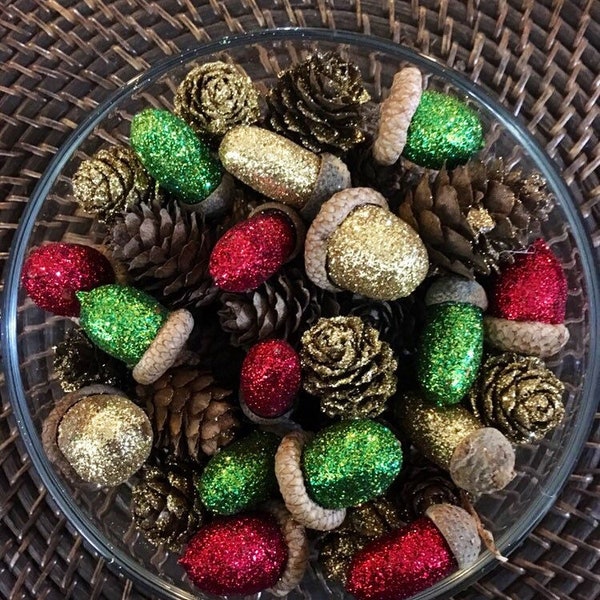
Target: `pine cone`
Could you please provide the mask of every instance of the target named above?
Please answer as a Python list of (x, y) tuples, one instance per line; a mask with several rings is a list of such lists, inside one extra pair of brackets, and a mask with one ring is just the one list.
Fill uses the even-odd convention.
[(218, 61), (203, 64), (192, 69), (178, 87), (174, 100), (174, 112), (190, 124), (197, 133), (215, 136), (222, 136), (230, 129), (238, 125), (254, 123), (260, 118), (259, 95), (250, 78), (238, 67)]
[(172, 464), (161, 468), (153, 466), (143, 468), (141, 475), (141, 479), (132, 489), (131, 511), (136, 527), (142, 531), (147, 539), (154, 545), (164, 544), (167, 548), (176, 551), (200, 528), (204, 520), (204, 513), (201, 502), (195, 488), (195, 476), (191, 472)]
[(508, 439), (516, 443), (528, 443), (541, 439), (549, 431), (557, 426), (564, 417), (564, 406), (562, 400), (564, 385), (544, 364), (539, 358), (508, 353), (504, 353), (497, 356), (490, 357), (483, 363), (478, 380), (469, 394), (469, 401), (475, 414), (485, 425), (499, 429)]
[(173, 456), (179, 459), (201, 460), (204, 455), (212, 455), (233, 440), (240, 425), (235, 406), (227, 399), (232, 393), (215, 385), (213, 375), (193, 368), (179, 367), (167, 371), (163, 376), (151, 385), (147, 386), (138, 385), (136, 389), (138, 398), (144, 404), (153, 427), (155, 448), (170, 448)]
[(217, 298), (218, 290), (209, 274), (208, 265), (215, 236), (202, 222), (197, 214), (183, 211), (175, 203), (163, 208), (142, 204), (119, 218), (110, 231), (109, 241), (114, 258), (123, 262), (134, 285), (151, 294), (170, 309), (207, 306)]
[(72, 179), (72, 187), (75, 198), (84, 211), (96, 215), (100, 221), (110, 222), (119, 214), (143, 202), (160, 205), (165, 199), (165, 195), (153, 178), (147, 173), (134, 151), (126, 147), (117, 145), (101, 150), (80, 164)]
[(255, 290), (242, 294), (224, 293), (219, 297), (223, 307), (218, 311), (222, 329), (230, 334), (232, 346), (251, 345), (268, 337), (279, 337), (293, 342), (295, 336), (315, 322), (324, 311), (337, 312), (337, 308), (334, 296), (320, 290), (307, 278), (302, 270), (294, 266), (288, 266)]
[(499, 269), (500, 262), (505, 260), (512, 261), (512, 252), (527, 247), (530, 237), (537, 235), (540, 220), (545, 220), (554, 203), (541, 176), (536, 173), (524, 178), (520, 171), (506, 172), (501, 160), (495, 160), (487, 164), (474, 161), (450, 171), (441, 170), (430, 184), (428, 175), (424, 175), (413, 191), (408, 193), (399, 207), (398, 214), (418, 232), (427, 247), (434, 270), (447, 270), (472, 279), (475, 274), (486, 275)]
[(66, 332), (63, 341), (54, 348), (54, 371), (62, 389), (66, 392), (74, 392), (88, 385), (101, 384), (117, 388), (126, 391), (134, 384), (129, 371), (124, 363), (112, 357), (101, 350), (90, 341), (82, 330), (74, 327)]
[(303, 334), (300, 354), (303, 370), (303, 388), (309, 393), (320, 398), (322, 411), (330, 417), (355, 418), (370, 418), (378, 416), (386, 409), (386, 400), (393, 395), (396, 389), (396, 372), (397, 364), (389, 344), (380, 340), (377, 331), (358, 317), (335, 317), (327, 319), (321, 319), (310, 329)]
[(314, 152), (329, 152), (335, 154), (340, 154), (362, 141), (366, 121), (360, 107), (371, 99), (364, 86), (359, 68), (353, 63), (345, 60), (335, 52), (328, 52), (323, 54), (317, 53), (280, 74), (277, 84), (272, 90), (269, 99), (269, 105), (271, 110), (270, 123), (274, 130), (299, 143)]

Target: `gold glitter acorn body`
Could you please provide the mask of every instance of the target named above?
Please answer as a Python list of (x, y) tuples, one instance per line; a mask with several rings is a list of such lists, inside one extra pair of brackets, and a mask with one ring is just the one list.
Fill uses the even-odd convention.
[(305, 264), (307, 275), (317, 285), (329, 291), (348, 290), (373, 299), (391, 300), (407, 296), (413, 292), (426, 276), (429, 266), (426, 248), (414, 230), (403, 221), (389, 212), (387, 202), (381, 194), (370, 188), (350, 188), (334, 194), (323, 206), (307, 232), (305, 247)]
[(508, 439), (497, 429), (486, 427), (467, 410), (461, 406), (437, 407), (429, 405), (417, 393), (410, 393), (403, 396), (398, 402), (396, 411), (400, 425), (420, 452), (427, 458), (449, 472), (455, 484), (459, 487), (473, 494), (486, 493), (503, 489), (514, 477), (515, 453)]
[(306, 218), (312, 218), (318, 211), (321, 204), (334, 193), (350, 186), (350, 174), (345, 164), (338, 158), (329, 154), (318, 155), (271, 131), (253, 126), (239, 126), (229, 131), (222, 140), (219, 150), (219, 157), (225, 169), (234, 176), (268, 198), (287, 204), (298, 210)]

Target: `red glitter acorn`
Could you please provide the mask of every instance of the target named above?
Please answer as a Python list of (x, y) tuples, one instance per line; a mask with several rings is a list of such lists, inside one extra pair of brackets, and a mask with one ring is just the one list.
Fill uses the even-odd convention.
[(501, 350), (545, 357), (555, 354), (566, 344), (570, 335), (564, 324), (567, 295), (567, 282), (561, 264), (544, 241), (540, 239), (535, 241), (526, 253), (516, 255), (514, 263), (503, 268), (489, 296), (490, 304), (489, 314), (484, 319), (485, 336), (488, 343)]
[(464, 568), (474, 563), (480, 551), (480, 541), (475, 521), (467, 512), (458, 507), (447, 504), (439, 504), (430, 507), (423, 516), (401, 529), (396, 530), (369, 543), (352, 558), (345, 588), (359, 600), (402, 600), (430, 587), (460, 568)]
[(301, 368), (300, 359), (297, 353), (287, 341), (274, 339), (260, 342), (252, 347), (245, 358), (241, 370), (240, 387), (242, 408), (250, 419), (259, 421), (276, 419), (284, 415), (291, 410), (296, 395), (299, 389), (301, 380)]
[(93, 247), (73, 243), (55, 242), (36, 248), (30, 253), (23, 266), (21, 282), (27, 293), (36, 305), (43, 309), (58, 315), (77, 317), (80, 312), (80, 304), (75, 294), (79, 291), (88, 291), (97, 287), (115, 282), (115, 273), (108, 259)]
[(297, 255), (303, 242), (304, 228), (300, 219), (293, 209), (278, 203), (266, 203), (257, 208), (248, 219), (239, 223), (230, 229), (222, 236), (213, 249), (209, 264), (209, 271), (217, 286), (227, 292), (245, 292), (256, 288), (274, 274), (288, 261)]

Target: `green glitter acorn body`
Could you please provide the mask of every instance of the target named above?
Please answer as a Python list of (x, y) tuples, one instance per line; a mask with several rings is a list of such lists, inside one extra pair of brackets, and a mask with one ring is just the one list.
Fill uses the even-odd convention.
[(402, 464), (402, 451), (400, 443), (391, 431), (379, 423), (366, 419), (340, 422), (319, 432), (305, 447), (302, 457), (302, 467), (307, 488), (310, 496), (316, 503), (325, 508), (344, 508), (358, 505), (383, 493), (391, 484), (400, 471)]
[(159, 182), (162, 187), (177, 196), (184, 203), (193, 205), (202, 202), (219, 186), (222, 178), (222, 169), (217, 159), (212, 156), (208, 147), (184, 120), (165, 110), (145, 109), (133, 117), (130, 134), (131, 144), (147, 171)]
[(449, 168), (464, 164), (484, 146), (483, 126), (476, 112), (460, 99), (437, 91), (427, 90), (423, 94), (407, 131), (407, 141), (403, 151), (403, 156), (418, 165), (433, 169), (439, 169), (445, 165)]
[(112, 284), (96, 288), (88, 292), (76, 292), (81, 305), (80, 324), (90, 340), (102, 350), (131, 366), (139, 362), (167, 319), (169, 312), (151, 296), (132, 287)]
[(232, 515), (268, 499), (277, 488), (274, 467), (275, 456), (279, 443), (279, 438), (272, 433), (255, 432), (247, 437), (234, 443), (223, 449), (208, 462), (198, 482), (198, 491), (201, 501), (209, 510), (222, 515)]
[(476, 379), (483, 352), (483, 312), (480, 307), (471, 304), (456, 302), (447, 302), (430, 306), (427, 310), (427, 322), (423, 331), (417, 354), (417, 378), (427, 400), (440, 406), (456, 404), (462, 400)]

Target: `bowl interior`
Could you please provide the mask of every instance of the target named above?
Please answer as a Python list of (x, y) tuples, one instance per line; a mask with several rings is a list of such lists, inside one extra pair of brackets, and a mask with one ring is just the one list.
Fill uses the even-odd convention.
[[(6, 274), (3, 343), (8, 388), (25, 443), (43, 480), (60, 507), (93, 547), (118, 568), (165, 597), (192, 599), (196, 596), (173, 556), (157, 550), (132, 528), (129, 510), (131, 483), (115, 489), (85, 493), (72, 487), (47, 461), (40, 442), (41, 425), (56, 399), (64, 395), (53, 375), (53, 347), (62, 341), (71, 321), (42, 312), (27, 298), (19, 284), (21, 265), (30, 248), (51, 241), (101, 243), (105, 231), (90, 217), (79, 211), (71, 195), (70, 178), (81, 161), (108, 143), (128, 143), (130, 118), (138, 111), (149, 106), (171, 108), (175, 89), (193, 64), (214, 60), (237, 61), (264, 91), (273, 83), (278, 72), (316, 49), (336, 49), (359, 65), (367, 86), (375, 101), (384, 95), (399, 65), (413, 62), (426, 74), (428, 88), (454, 91), (478, 109), (487, 132), (485, 155), (503, 156), (508, 165), (541, 172), (557, 197), (557, 206), (543, 227), (543, 235), (563, 264), (568, 280), (567, 323), (571, 336), (567, 347), (548, 365), (566, 385), (566, 418), (561, 426), (538, 444), (519, 447), (517, 454), (518, 475), (506, 490), (484, 497), (476, 504), (486, 526), (494, 533), (499, 549), (506, 553), (513, 549), (549, 508), (584, 443), (594, 409), (597, 377), (596, 340), (589, 332), (597, 331), (595, 308), (598, 289), (592, 253), (572, 199), (543, 152), (511, 116), (460, 75), (406, 49), (378, 39), (323, 30), (260, 31), (202, 46), (158, 65), (121, 90), (83, 123), (60, 151), (36, 189), (17, 233)], [(463, 570), (416, 597), (424, 599), (451, 593), (472, 581), (493, 564), (493, 557), (486, 551), (470, 569)], [(304, 595), (322, 597), (329, 588), (316, 568), (309, 571), (305, 580)], [(340, 589), (331, 588), (331, 594), (343, 596)]]

